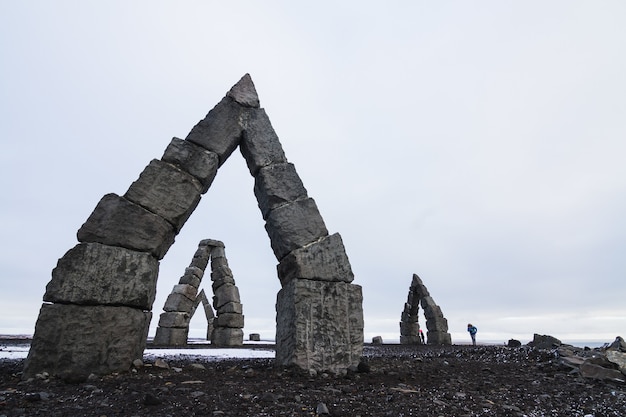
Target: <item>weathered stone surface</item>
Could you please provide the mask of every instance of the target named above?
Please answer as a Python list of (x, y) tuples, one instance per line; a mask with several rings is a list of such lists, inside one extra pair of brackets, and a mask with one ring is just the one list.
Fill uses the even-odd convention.
[(231, 284), (224, 284), (215, 290), (213, 300), (213, 307), (219, 311), (220, 307), (227, 303), (232, 302), (241, 302), (240, 297), (238, 289), (235, 285)]
[(82, 375), (86, 378), (90, 373), (101, 374), (127, 371), (132, 365), (133, 360), (142, 358), (151, 317), (151, 313), (128, 307), (98, 306), (80, 306), (68, 304), (44, 304), (40, 310), (30, 350), (24, 367), (24, 379), (45, 371), (52, 375)]
[(211, 254), (212, 259), (219, 258), (224, 258), (225, 256), (225, 249), (223, 245), (221, 246), (212, 247)]
[(240, 149), (252, 176), (256, 176), (260, 168), (274, 164), (287, 162), (287, 160), (279, 140), (264, 109), (255, 109), (250, 111), (247, 123), (247, 128), (243, 133), (243, 137), (240, 144)]
[(252, 341), (260, 341), (260, 334), (258, 333), (250, 333), (249, 336), (249, 340)]
[(303, 369), (325, 370), (334, 372), (344, 370), (352, 365), (357, 365), (361, 357), (363, 344), (363, 320), (361, 287), (356, 285), (343, 282), (328, 282), (294, 279), (289, 282), (279, 291), (277, 299), (276, 363), (282, 365), (296, 365)]
[(218, 279), (212, 279), (212, 288), (214, 292), (221, 286), (225, 284), (235, 284), (235, 280), (232, 276), (224, 275), (218, 275)]
[(160, 315), (160, 317), (158, 325), (161, 327), (175, 328), (176, 327), (183, 328), (189, 326), (190, 314), (185, 312), (165, 312)]
[(225, 277), (233, 277), (233, 273), (231, 269), (226, 265), (224, 266), (216, 267), (212, 267), (211, 274), (211, 278), (214, 282), (215, 281), (222, 279)]
[(52, 279), (47, 285), (43, 301), (58, 303), (67, 303), (87, 305), (122, 305), (147, 310), (151, 309), (155, 298), (159, 264), (156, 258), (146, 252), (139, 252), (123, 248), (104, 245), (97, 243), (82, 243), (69, 250), (58, 262), (56, 267), (52, 272)]
[(294, 165), (290, 163), (277, 163), (259, 169), (255, 179), (254, 192), (264, 220), (266, 219), (271, 210), (284, 204), (308, 197), (307, 192), (300, 178), (297, 173)]
[(226, 313), (233, 313), (242, 314), (243, 309), (242, 304), (238, 302), (233, 301), (225, 304), (219, 307), (219, 314)]
[(328, 231), (313, 199), (308, 198), (284, 205), (271, 211), (266, 223), (265, 227), (271, 242), (271, 246), (277, 259), (280, 261), (293, 250), (303, 247), (311, 243), (316, 241), (320, 238), (328, 235)]
[(258, 108), (260, 105), (259, 99), (253, 82), (249, 74), (245, 74), (239, 81), (237, 84), (235, 84), (227, 94), (227, 96), (232, 98), (241, 105), (245, 106)]
[(165, 150), (162, 160), (175, 165), (195, 178), (202, 184), (201, 193), (206, 193), (213, 181), (217, 172), (219, 161), (218, 155), (188, 141), (177, 138), (173, 138), (171, 142)]
[(224, 248), (225, 246), (223, 242), (218, 240), (210, 239), (204, 239), (199, 242), (199, 246), (204, 246), (208, 247), (212, 249), (215, 247), (219, 247)]
[(137, 204), (158, 215), (174, 225), (176, 231), (180, 231), (182, 227), (199, 203), (203, 188), (199, 181), (189, 174), (171, 164), (155, 159), (146, 167), (137, 180), (133, 182), (124, 196), (128, 200)]
[(185, 284), (193, 286), (197, 289), (198, 289), (201, 283), (201, 280), (195, 275), (189, 275), (185, 274), (184, 276), (179, 279), (179, 284)]
[(383, 344), (383, 340), (381, 336), (374, 336), (372, 339), (372, 344)]
[(614, 350), (607, 350), (605, 353), (608, 360), (618, 366), (620, 371), (626, 376), (626, 353)]
[(170, 293), (167, 298), (165, 304), (163, 308), (165, 312), (183, 312), (190, 313), (193, 307), (193, 301), (184, 295), (176, 293)]
[(240, 328), (214, 327), (211, 339), (211, 344), (220, 347), (237, 346), (241, 346), (243, 343), (243, 330)]
[(436, 304), (431, 296), (428, 296), (420, 298), (420, 302), (422, 307), (424, 311), (424, 315), (427, 320), (436, 318), (443, 317), (443, 315), (440, 307)]
[(352, 282), (354, 278), (350, 263), (348, 258), (340, 235), (338, 233), (325, 237), (304, 247), (292, 251), (281, 260), (277, 268), (280, 281), (283, 286), (293, 278), (327, 281), (331, 281)]
[(194, 315), (196, 310), (200, 303), (202, 303), (205, 314), (206, 320), (212, 320), (215, 316), (215, 315), (206, 295), (204, 291), (205, 290), (201, 290), (194, 301), (193, 307), (190, 316)]
[(185, 346), (187, 343), (189, 327), (182, 328), (178, 328), (158, 327), (155, 336), (153, 340), (153, 345), (164, 346)]
[(185, 284), (178, 284), (173, 287), (172, 293), (180, 294), (188, 298), (193, 301), (195, 301), (197, 294), (197, 288), (191, 285)]
[(446, 332), (448, 331), (448, 324), (447, 319), (446, 319), (442, 317), (432, 317), (434, 318), (427, 319), (426, 322), (426, 326), (429, 331), (433, 331)]
[(190, 264), (190, 267), (196, 268), (204, 273), (204, 271), (208, 264), (212, 247), (208, 246), (200, 245), (199, 246), (194, 255)]
[(421, 340), (418, 335), (417, 337), (416, 335), (405, 336), (401, 334), (400, 337), (400, 344), (406, 344), (413, 345), (422, 344)]
[(228, 263), (225, 257), (211, 257), (211, 267), (212, 269), (216, 269), (224, 266), (228, 267)]
[(214, 327), (244, 328), (244, 317), (242, 314), (234, 313), (224, 313), (220, 311), (214, 323)]
[(427, 331), (427, 344), (444, 345), (451, 345), (451, 336), (449, 333), (441, 331)]
[(176, 233), (174, 227), (164, 219), (140, 206), (114, 194), (108, 194), (103, 197), (87, 220), (78, 231), (77, 237), (80, 242), (91, 243), (101, 243), (106, 245), (123, 247), (143, 252), (150, 252), (158, 259), (162, 259), (165, 254), (174, 241)]
[(404, 322), (400, 322), (401, 335), (410, 335), (418, 337), (419, 333), (420, 327), (419, 323), (416, 321), (406, 321)]
[(538, 349), (551, 349), (559, 346), (563, 343), (558, 339), (549, 335), (544, 335), (534, 334), (532, 341), (527, 344)]
[(626, 382), (626, 378), (623, 373), (616, 369), (610, 369), (594, 364), (587, 360), (580, 367), (580, 374), (585, 378), (589, 378), (603, 380), (609, 380), (619, 382)]
[(231, 97), (226, 96), (210, 111), (204, 119), (194, 126), (185, 139), (217, 154), (219, 158), (219, 166), (221, 166), (236, 148), (239, 144), (243, 131), (243, 123), (247, 117), (247, 111)]

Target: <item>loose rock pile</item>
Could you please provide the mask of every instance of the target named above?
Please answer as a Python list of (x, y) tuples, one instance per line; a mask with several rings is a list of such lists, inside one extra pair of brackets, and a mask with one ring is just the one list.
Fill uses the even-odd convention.
[[(622, 337), (617, 337), (613, 343), (597, 349), (583, 349), (568, 345), (561, 344), (559, 340), (552, 338), (557, 341), (552, 346), (557, 348), (557, 353), (561, 364), (572, 368), (572, 372), (579, 373), (582, 377), (601, 380), (606, 380), (623, 383), (626, 383), (626, 343)], [(534, 340), (542, 340), (545, 336), (535, 335), (535, 339), (528, 345), (535, 346), (545, 347), (545, 344), (537, 343)]]

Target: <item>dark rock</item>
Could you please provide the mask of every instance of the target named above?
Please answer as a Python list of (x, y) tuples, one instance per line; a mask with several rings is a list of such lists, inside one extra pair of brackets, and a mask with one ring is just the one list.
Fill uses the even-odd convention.
[(517, 348), (522, 346), (520, 345), (522, 345), (520, 341), (515, 339), (509, 339), (507, 346), (511, 348)]

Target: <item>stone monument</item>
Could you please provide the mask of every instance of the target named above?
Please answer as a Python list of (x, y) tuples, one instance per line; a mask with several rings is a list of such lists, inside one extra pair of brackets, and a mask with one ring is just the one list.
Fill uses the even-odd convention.
[(47, 286), (23, 374), (24, 379), (44, 370), (53, 375), (67, 374), (75, 380), (92, 373), (101, 374), (128, 370), (133, 360), (143, 356), (155, 296), (159, 262), (166, 254), (176, 236), (209, 188), (219, 168), (235, 150), (239, 148), (255, 181), (254, 190), (272, 249), (278, 261), (278, 274), (282, 287), (277, 296), (276, 363), (280, 365), (296, 365), (305, 369), (338, 371), (358, 363), (362, 352), (363, 336), (362, 288), (352, 283), (354, 277), (340, 235), (329, 234), (314, 200), (308, 196), (293, 164), (289, 163), (265, 110), (261, 108), (252, 79), (247, 73), (184, 139), (173, 138), (161, 159), (153, 159), (123, 196), (106, 193), (77, 233), (78, 243), (60, 259)]
[(448, 324), (440, 308), (434, 301), (422, 281), (417, 274), (413, 274), (412, 282), (409, 291), (408, 298), (401, 316), (400, 329), (400, 344), (421, 344), (423, 343), (420, 337), (420, 327), (418, 319), (419, 305), (421, 304), (426, 321), (427, 333), (426, 339), (428, 344), (443, 345), (447, 345), (451, 344), (451, 336), (448, 332)]

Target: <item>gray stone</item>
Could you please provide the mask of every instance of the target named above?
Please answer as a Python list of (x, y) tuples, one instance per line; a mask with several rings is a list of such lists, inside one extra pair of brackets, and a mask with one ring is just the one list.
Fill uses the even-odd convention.
[(185, 312), (165, 312), (160, 315), (160, 317), (158, 325), (161, 327), (166, 327), (170, 328), (177, 327), (181, 328), (188, 327), (190, 319), (190, 314)]
[(214, 293), (213, 302), (213, 307), (219, 311), (220, 307), (230, 302), (240, 302), (240, 297), (238, 289), (235, 285), (231, 284), (224, 284), (217, 289)]
[(618, 365), (619, 369), (622, 373), (626, 375), (626, 353), (621, 352), (613, 350), (608, 350), (605, 352), (607, 360), (617, 365)]
[(372, 339), (372, 344), (383, 344), (383, 341), (382, 336), (374, 336)]
[(212, 334), (211, 339), (211, 344), (219, 347), (238, 346), (243, 345), (243, 330), (239, 328), (215, 327)]
[(174, 241), (176, 233), (174, 227), (164, 219), (140, 206), (114, 194), (108, 194), (103, 197), (87, 220), (78, 231), (77, 235), (79, 242), (92, 243), (101, 243), (106, 245), (123, 247), (143, 252), (150, 252), (158, 259), (162, 259), (165, 254)]
[(430, 331), (434, 331), (447, 332), (448, 330), (448, 326), (447, 319), (446, 319), (442, 317), (435, 317), (426, 320), (426, 328)]
[(225, 257), (211, 257), (211, 267), (212, 269), (216, 269), (222, 267), (228, 267), (228, 263)]
[(362, 294), (360, 286), (343, 282), (328, 282), (293, 279), (279, 291), (277, 298), (276, 363), (280, 365), (296, 365), (303, 369), (313, 369), (317, 371), (341, 371), (358, 364), (361, 357), (363, 345), (363, 327)]
[(182, 294), (174, 293), (170, 293), (167, 298), (165, 304), (163, 308), (165, 312), (185, 312), (190, 313), (193, 307), (193, 302), (195, 302)]
[(151, 309), (155, 298), (159, 264), (156, 258), (146, 252), (139, 252), (123, 248), (104, 245), (97, 243), (82, 243), (69, 250), (58, 262), (56, 267), (52, 272), (52, 279), (47, 285), (43, 299), (48, 302), (80, 304), (85, 305), (122, 305), (147, 310)]
[(442, 331), (427, 331), (427, 344), (432, 345), (452, 345), (451, 339), (451, 335), (449, 333)]
[(155, 336), (153, 340), (153, 344), (159, 346), (185, 346), (187, 343), (189, 327), (179, 328), (157, 327)]
[(247, 128), (243, 133), (243, 137), (240, 144), (240, 149), (252, 176), (256, 176), (260, 168), (274, 164), (287, 162), (287, 160), (279, 140), (264, 109), (255, 109), (249, 111), (249, 117), (247, 121)]
[(225, 246), (223, 242), (218, 240), (210, 239), (204, 239), (199, 242), (199, 246), (204, 246), (208, 247), (212, 249), (215, 247), (219, 247), (224, 248)]
[(187, 275), (188, 274), (185, 275), (179, 279), (179, 284), (185, 284), (190, 285), (198, 289), (201, 283), (201, 280), (195, 275)]
[(40, 311), (29, 353), (25, 365), (23, 377), (28, 378), (45, 371), (52, 375), (69, 374), (108, 374), (114, 372), (124, 372), (130, 369), (134, 360), (142, 358), (151, 317), (151, 313), (134, 308), (118, 306), (80, 306), (69, 304), (44, 304)]
[(172, 293), (180, 294), (183, 295), (193, 301), (195, 301), (195, 300), (197, 296), (197, 288), (191, 285), (185, 284), (178, 284), (173, 287)]
[(189, 174), (171, 164), (155, 159), (147, 166), (136, 181), (132, 183), (124, 197), (128, 200), (141, 206), (165, 219), (173, 225), (178, 233), (198, 204), (203, 188), (199, 181)]
[(226, 96), (208, 113), (206, 117), (195, 125), (185, 139), (217, 154), (219, 158), (219, 166), (221, 166), (238, 146), (240, 142), (243, 131), (243, 127), (242, 123), (247, 117), (247, 111), (238, 103), (230, 97)]
[(211, 257), (212, 259), (219, 258), (225, 258), (225, 249), (223, 245), (221, 246), (213, 247), (211, 251)]
[(253, 333), (249, 334), (249, 341), (260, 341), (260, 334), (256, 333)]
[(235, 284), (235, 280), (232, 276), (224, 275), (218, 275), (218, 279), (212, 279), (212, 288), (214, 292), (221, 286), (225, 284)]
[(402, 321), (404, 322), (400, 322), (400, 327), (402, 336), (403, 335), (409, 335), (418, 336), (419, 334), (420, 326), (418, 322), (414, 321)]
[(594, 364), (589, 361), (585, 361), (580, 367), (580, 374), (585, 378), (589, 378), (601, 380), (609, 380), (622, 383), (626, 382), (626, 378), (623, 373), (616, 369), (610, 369)]
[(303, 247), (323, 237), (328, 235), (328, 231), (313, 199), (310, 198), (290, 203), (272, 210), (267, 219), (265, 227), (271, 242), (271, 246), (277, 259), (280, 261), (293, 250)]
[(527, 344), (538, 349), (551, 349), (559, 346), (563, 343), (558, 339), (549, 335), (544, 335), (534, 334), (532, 341)]
[(294, 165), (290, 163), (279, 163), (260, 168), (255, 178), (254, 192), (261, 212), (265, 220), (271, 210), (284, 204), (308, 197), (307, 192), (300, 178), (297, 173)]
[(242, 314), (234, 313), (226, 313), (218, 312), (218, 316), (214, 322), (214, 327), (244, 328), (244, 317)]
[(239, 302), (231, 301), (219, 307), (219, 314), (226, 313), (233, 313), (242, 314), (243, 308), (241, 303)]
[(400, 337), (400, 344), (415, 345), (422, 344), (421, 340), (419, 336), (413, 335), (405, 336), (401, 334)]
[(291, 252), (281, 260), (277, 268), (280, 281), (283, 286), (293, 278), (327, 281), (353, 282), (354, 277), (349, 260), (346, 254), (344, 246), (340, 235), (337, 233), (326, 237)]
[(240, 80), (237, 84), (235, 84), (227, 94), (228, 97), (230, 97), (240, 104), (244, 106), (259, 108), (260, 104), (259, 99), (254, 85), (252, 80), (249, 74), (245, 74)]
[(188, 141), (177, 138), (173, 138), (171, 142), (165, 150), (162, 160), (175, 165), (195, 178), (202, 184), (202, 194), (206, 193), (213, 181), (217, 172), (219, 161), (218, 155)]
[(212, 248), (208, 246), (199, 245), (199, 246), (194, 255), (190, 264), (190, 267), (196, 268), (204, 273), (209, 261), (210, 255)]

